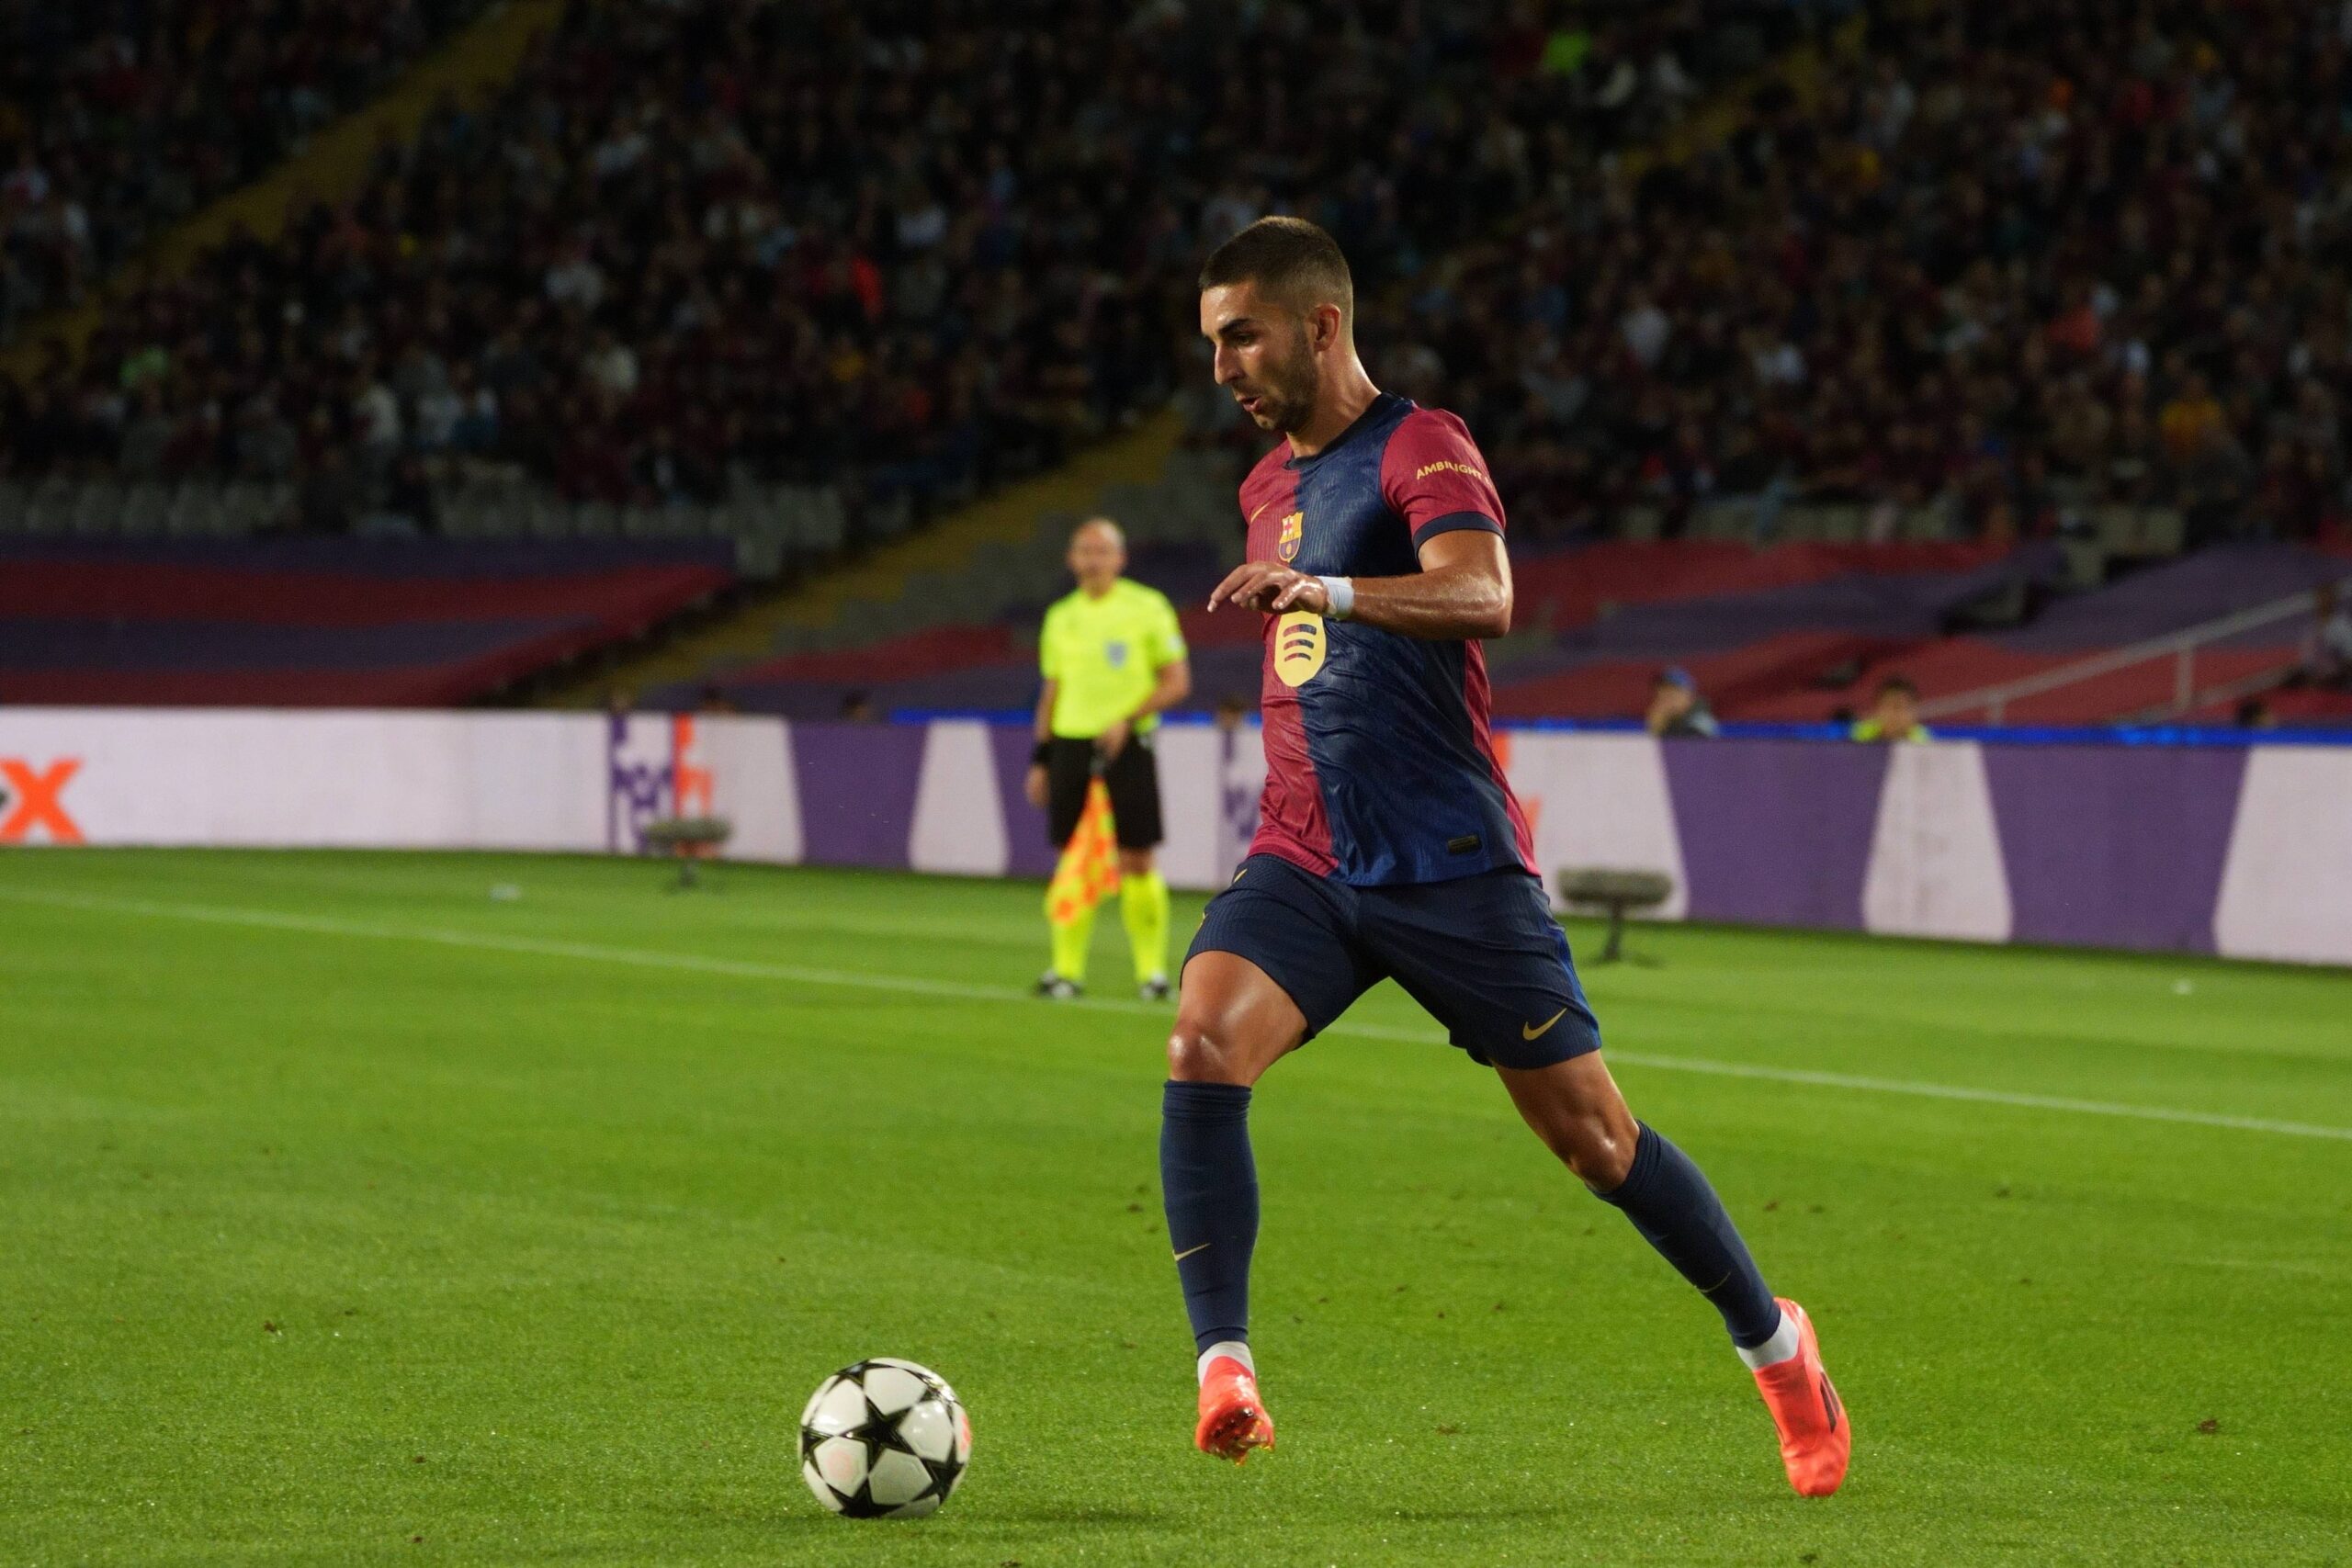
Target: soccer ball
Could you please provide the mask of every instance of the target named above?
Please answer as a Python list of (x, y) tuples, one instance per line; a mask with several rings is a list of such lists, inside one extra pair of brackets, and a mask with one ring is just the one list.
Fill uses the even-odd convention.
[(800, 1432), (802, 1474), (812, 1494), (831, 1511), (854, 1518), (916, 1517), (933, 1513), (953, 1494), (968, 1465), (972, 1443), (969, 1417), (952, 1388), (933, 1372), (911, 1361), (882, 1357), (858, 1362), (831, 1376), (818, 1388), (803, 1413)]

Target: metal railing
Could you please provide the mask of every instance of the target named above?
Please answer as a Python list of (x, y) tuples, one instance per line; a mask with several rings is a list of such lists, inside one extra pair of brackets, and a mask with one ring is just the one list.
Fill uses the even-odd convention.
[[(2173, 693), (2169, 703), (2129, 716), (2134, 719), (2176, 717), (2209, 705), (2267, 689), (2302, 665), (2309, 656), (2312, 635), (2304, 637), (2296, 653), (2268, 671), (2239, 678), (2210, 691), (2200, 691), (2196, 681), (2196, 657), (2201, 648), (2284, 621), (2310, 617), (2316, 631), (2317, 592), (2305, 591), (2155, 638), (2140, 642), (2032, 675), (1935, 699), (1918, 705), (1923, 720), (1983, 710), (1988, 724), (2003, 724), (2010, 704), (2157, 660), (2174, 661)], [(2352, 594), (2352, 576), (2335, 584), (2338, 596)]]

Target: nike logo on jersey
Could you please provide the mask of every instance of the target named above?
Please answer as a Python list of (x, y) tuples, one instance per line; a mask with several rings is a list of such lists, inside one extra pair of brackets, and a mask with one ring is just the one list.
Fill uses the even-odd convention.
[(1566, 1010), (1565, 1007), (1540, 1025), (1522, 1024), (1521, 1032), (1523, 1040), (1532, 1041), (1545, 1033), (1564, 1017)]
[(1173, 1255), (1175, 1260), (1179, 1262), (1206, 1248), (1213, 1244), (1204, 1243), (1194, 1247)]

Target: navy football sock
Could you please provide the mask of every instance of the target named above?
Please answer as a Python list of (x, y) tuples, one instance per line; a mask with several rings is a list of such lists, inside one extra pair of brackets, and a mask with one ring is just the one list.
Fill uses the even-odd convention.
[(1680, 1150), (1649, 1126), (1639, 1123), (1635, 1156), (1623, 1182), (1600, 1198), (1623, 1211), (1644, 1237), (1720, 1311), (1736, 1346), (1748, 1349), (1769, 1341), (1780, 1325), (1781, 1312), (1732, 1221), (1703, 1174)]
[(1246, 1121), (1252, 1090), (1242, 1085), (1169, 1081), (1164, 1088), (1160, 1161), (1168, 1229), (1198, 1351), (1223, 1341), (1247, 1341), (1249, 1270), (1259, 1225), (1260, 1200)]

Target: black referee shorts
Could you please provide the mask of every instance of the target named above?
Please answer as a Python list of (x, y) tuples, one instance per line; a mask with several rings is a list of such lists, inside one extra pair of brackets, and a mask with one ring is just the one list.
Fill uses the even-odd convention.
[[(1116, 758), (1101, 768), (1114, 813), (1115, 843), (1123, 850), (1148, 850), (1163, 841), (1161, 809), (1151, 735), (1132, 735)], [(1093, 740), (1056, 737), (1049, 741), (1046, 761), (1049, 780), (1048, 818), (1049, 842), (1057, 850), (1069, 844), (1082, 814), (1089, 783), (1095, 776), (1099, 756)]]

